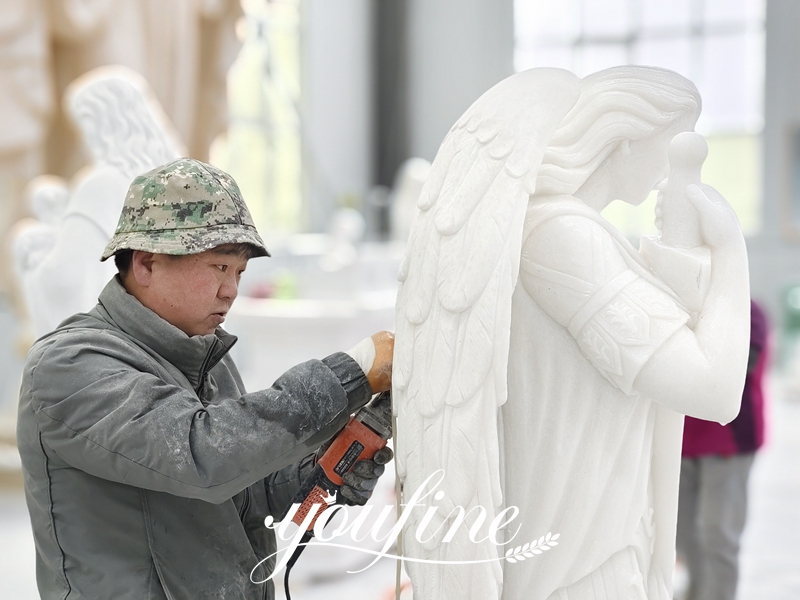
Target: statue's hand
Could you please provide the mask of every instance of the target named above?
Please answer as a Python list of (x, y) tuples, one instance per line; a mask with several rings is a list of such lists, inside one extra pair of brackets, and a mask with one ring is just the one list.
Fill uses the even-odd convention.
[(700, 232), (704, 242), (713, 249), (731, 245), (743, 240), (740, 226), (736, 214), (722, 195), (710, 186), (691, 184), (686, 189), (687, 196), (698, 213), (700, 224)]
[[(708, 186), (704, 186), (706, 192), (695, 184), (688, 185), (683, 192), (684, 199), (682, 209), (687, 218), (676, 219), (674, 213), (668, 224), (673, 227), (668, 236), (664, 236), (664, 205), (670, 200), (665, 179), (659, 187), (655, 213), (657, 226), (661, 235), (657, 238), (643, 237), (640, 242), (640, 254), (651, 269), (673, 292), (682, 302), (689, 313), (694, 316), (701, 310), (709, 288), (711, 277), (711, 244), (704, 239), (702, 223), (709, 220), (720, 220), (715, 215), (718, 209), (716, 204), (709, 199), (709, 195), (714, 196), (718, 202), (727, 205), (717, 192)], [(703, 203), (703, 207), (697, 208), (691, 197), (691, 193), (700, 194), (696, 201)], [(723, 237), (736, 237), (729, 230)], [(676, 198), (673, 190), (672, 198)]]

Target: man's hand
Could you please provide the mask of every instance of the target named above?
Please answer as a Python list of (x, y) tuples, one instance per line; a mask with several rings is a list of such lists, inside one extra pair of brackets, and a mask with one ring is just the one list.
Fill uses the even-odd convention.
[(393, 457), (393, 451), (388, 447), (384, 447), (376, 452), (372, 460), (364, 460), (356, 462), (352, 471), (345, 473), (343, 477), (343, 483), (338, 492), (341, 501), (349, 505), (364, 505), (372, 494), (378, 479), (384, 472), (385, 466)]
[(370, 336), (375, 346), (375, 357), (372, 366), (367, 375), (373, 394), (375, 394), (391, 389), (392, 367), (394, 344), (394, 333), (387, 331), (383, 331)]

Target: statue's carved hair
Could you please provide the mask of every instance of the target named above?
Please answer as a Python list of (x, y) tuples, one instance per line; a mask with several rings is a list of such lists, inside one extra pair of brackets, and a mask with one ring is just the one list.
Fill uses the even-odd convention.
[(699, 114), (701, 103), (699, 92), (691, 81), (672, 71), (649, 67), (625, 66), (607, 69), (588, 76), (582, 80), (582, 90), (579, 99), (562, 121), (550, 141), (538, 174), (536, 194), (573, 194), (622, 141), (640, 140), (680, 126), (691, 130)]
[(70, 84), (65, 100), (67, 112), (80, 130), (95, 163), (114, 166), (130, 178), (177, 158), (180, 152), (176, 137), (161, 108), (151, 96), (146, 83), (137, 73), (125, 68), (115, 66), (100, 68), (90, 72)]

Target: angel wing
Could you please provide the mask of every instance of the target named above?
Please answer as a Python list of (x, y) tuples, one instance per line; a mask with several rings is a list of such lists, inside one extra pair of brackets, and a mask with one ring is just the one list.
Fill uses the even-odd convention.
[[(506, 376), (511, 318), (511, 298), (517, 280), (524, 216), (529, 195), (533, 193), (545, 146), (563, 117), (577, 100), (579, 80), (569, 72), (555, 69), (537, 69), (513, 75), (492, 88), (474, 103), (449, 132), (441, 146), (422, 192), (399, 277), (393, 386), (398, 428), (396, 440), (397, 464), (407, 500), (431, 474), (444, 470), (439, 508), (426, 525), (425, 510), (415, 509), (403, 531), (404, 556), (431, 562), (406, 562), (416, 600), (481, 599), (498, 599), (502, 588), (502, 570), (497, 547), (490, 539), (476, 544), (467, 534), (481, 507), (487, 512), (484, 524), (489, 524), (502, 504), (501, 452), (498, 434), (498, 409), (506, 400)], [(459, 515), (458, 506), (468, 511), (466, 521), (448, 541), (447, 534)], [(443, 561), (468, 561), (467, 565), (434, 564)]]

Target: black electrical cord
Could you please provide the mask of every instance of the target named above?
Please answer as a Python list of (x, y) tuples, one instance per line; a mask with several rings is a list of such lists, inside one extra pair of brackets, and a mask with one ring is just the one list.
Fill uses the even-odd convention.
[(289, 589), (289, 577), (290, 571), (306, 547), (308, 543), (313, 537), (313, 529), (305, 532), (298, 546), (287, 563), (285, 570), (285, 577), (284, 579), (286, 600), (291, 600), (291, 597)]

